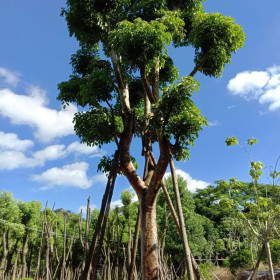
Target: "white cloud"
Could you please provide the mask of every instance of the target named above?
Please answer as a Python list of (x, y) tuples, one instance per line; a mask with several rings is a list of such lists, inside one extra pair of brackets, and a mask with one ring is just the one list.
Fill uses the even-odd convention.
[(18, 151), (3, 151), (1, 152), (0, 153), (0, 170), (12, 170), (18, 168), (29, 168), (37, 166), (41, 164), (38, 160), (33, 158), (27, 157), (22, 152)]
[(108, 179), (105, 173), (101, 173), (103, 174), (98, 174), (92, 177), (91, 180), (93, 184), (99, 184), (97, 183), (106, 184), (108, 180)]
[(25, 151), (26, 150), (34, 145), (34, 142), (30, 140), (21, 140), (19, 139), (17, 134), (11, 133), (5, 133), (1, 131), (0, 132), (0, 149), (7, 150), (21, 151)]
[(100, 183), (103, 184), (108, 181), (105, 174), (99, 174), (89, 178), (87, 175), (87, 172), (90, 165), (86, 162), (76, 162), (76, 163), (65, 165), (60, 168), (57, 167), (51, 168), (40, 174), (33, 175), (32, 179), (35, 181), (40, 182), (45, 185), (39, 189), (45, 190), (55, 187), (53, 186), (75, 187), (83, 189), (88, 189), (94, 184)]
[(90, 188), (92, 184), (92, 180), (88, 178), (86, 173), (89, 166), (87, 162), (78, 162), (73, 164), (65, 165), (61, 168), (55, 167), (47, 170), (41, 174), (33, 176), (33, 180), (44, 183), (45, 185), (42, 189), (47, 189), (51, 188), (55, 186), (66, 186), (77, 187), (82, 189), (86, 189)]
[(101, 150), (96, 146), (87, 146), (86, 144), (80, 143), (78, 141), (71, 143), (67, 148), (67, 152), (72, 153), (80, 154), (91, 155), (91, 157), (96, 157), (101, 156), (105, 154), (103, 150)]
[[(194, 192), (198, 189), (203, 189), (207, 187), (210, 183), (200, 180), (193, 179), (189, 174), (184, 171), (180, 169), (176, 169), (177, 176), (178, 175), (180, 175), (183, 179), (187, 181), (187, 187), (190, 192)], [(166, 173), (164, 177), (166, 178), (172, 175), (170, 174), (172, 173), (168, 173), (170, 172)]]
[(242, 72), (237, 74), (236, 77), (230, 80), (227, 86), (231, 94), (240, 96), (247, 100), (258, 99), (260, 104), (269, 103), (269, 110), (273, 111), (280, 108), (280, 66), (275, 66), (262, 71), (248, 71)]
[[(82, 210), (83, 215), (86, 215), (87, 207), (87, 205), (81, 205), (78, 210), (78, 213), (82, 212), (80, 211)], [(96, 205), (92, 204), (90, 204), (90, 210), (93, 211), (95, 209), (97, 209)]]
[(8, 70), (8, 69), (1, 67), (0, 68), (0, 78), (3, 78), (4, 82), (8, 85), (14, 87), (16, 87), (18, 83), (20, 80), (20, 74), (16, 72)]
[[(51, 145), (41, 150), (35, 152), (28, 157), (22, 152), (34, 145), (33, 141), (29, 140), (20, 140), (16, 134), (9, 133), (5, 134), (6, 133), (0, 131), (0, 170), (10, 170), (18, 168), (29, 168), (39, 166), (44, 166), (46, 161), (52, 161), (64, 158), (72, 153), (79, 154), (85, 154), (91, 157), (95, 157), (100, 156), (105, 154), (105, 151), (100, 149), (97, 147), (89, 147), (89, 149), (83, 144), (79, 144), (78, 142), (74, 142), (67, 147), (64, 145)], [(103, 183), (107, 181), (107, 178), (105, 174), (101, 174), (94, 177), (94, 181), (97, 183)], [(73, 149), (73, 147), (78, 147), (77, 149)]]
[(114, 201), (112, 201), (110, 205), (110, 209), (112, 209), (119, 208), (123, 206), (121, 199)]
[(221, 124), (222, 123), (216, 120), (208, 122), (209, 127), (216, 126), (220, 126)]
[(33, 155), (34, 158), (38, 159), (43, 162), (47, 161), (56, 160), (62, 158), (66, 156), (65, 146), (63, 145), (51, 145), (42, 150), (35, 152)]
[(44, 91), (37, 87), (29, 86), (28, 91), (28, 95), (21, 95), (15, 93), (9, 89), (0, 89), (0, 115), (9, 118), (13, 124), (22, 125), (27, 125), (35, 129), (35, 137), (43, 142), (48, 142), (56, 138), (74, 134), (73, 125), (72, 121), (75, 113), (77, 112), (77, 108), (75, 105), (71, 104), (65, 109), (58, 110), (52, 109), (46, 106), (48, 102)]

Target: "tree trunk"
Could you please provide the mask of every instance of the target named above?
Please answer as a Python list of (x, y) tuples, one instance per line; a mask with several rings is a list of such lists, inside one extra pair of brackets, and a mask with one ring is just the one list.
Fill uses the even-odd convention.
[(170, 159), (170, 165), (173, 183), (174, 191), (175, 196), (178, 209), (178, 216), (181, 230), (182, 234), (182, 238), (187, 268), (188, 275), (188, 279), (190, 280), (194, 280), (193, 268), (192, 265), (191, 254), (188, 242), (188, 240), (185, 225), (183, 213), (179, 191), (178, 185), (176, 172), (174, 164), (172, 157)]
[(141, 248), (142, 280), (158, 280), (158, 241), (157, 230), (156, 209), (156, 198), (151, 205), (147, 205), (145, 198), (145, 192), (143, 192), (140, 203), (141, 225)]
[(28, 234), (28, 229), (26, 229), (24, 240), (24, 242), (22, 252), (22, 265), (21, 276), (22, 278), (26, 278), (27, 267), (27, 263), (26, 258), (28, 247), (28, 239), (29, 241)]
[(113, 185), (117, 175), (117, 171), (119, 160), (119, 151), (117, 150), (114, 155), (114, 157), (112, 165), (108, 179), (106, 189), (102, 199), (102, 202), (100, 211), (95, 229), (94, 233), (89, 250), (89, 251), (86, 258), (84, 271), (82, 271), (81, 280), (87, 280), (89, 273), (91, 264), (92, 264), (95, 252), (98, 239), (98, 238), (100, 234), (102, 223), (104, 217), (105, 211), (109, 198), (110, 191), (112, 186)]
[(266, 244), (265, 244), (267, 256), (268, 265), (269, 265), (270, 276), (270, 280), (275, 280), (273, 265), (272, 260), (270, 248), (269, 242), (270, 241), (266, 240)]
[(5, 268), (6, 260), (8, 254), (7, 243), (6, 237), (6, 233), (9, 234), (5, 231), (7, 230), (4, 227), (2, 234), (2, 248), (3, 248), (1, 260), (0, 265), (0, 276), (2, 280), (4, 277)]
[(140, 209), (138, 209), (137, 221), (136, 221), (134, 237), (133, 243), (132, 258), (129, 270), (128, 280), (133, 280), (135, 264), (136, 262), (136, 257), (137, 251), (140, 228)]
[(258, 270), (261, 260), (263, 254), (265, 250), (265, 244), (263, 244), (260, 252), (258, 256), (257, 262), (256, 263), (252, 274), (248, 280), (255, 280), (257, 276), (258, 272)]
[[(17, 249), (16, 259), (15, 260), (13, 270), (12, 276), (11, 280), (15, 280), (16, 276), (17, 268), (18, 260), (20, 251), (21, 250)], [(23, 278), (25, 277), (20, 277)]]

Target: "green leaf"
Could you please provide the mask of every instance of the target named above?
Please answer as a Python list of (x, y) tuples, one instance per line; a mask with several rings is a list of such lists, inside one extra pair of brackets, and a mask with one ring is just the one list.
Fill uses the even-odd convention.
[(247, 140), (247, 144), (251, 146), (259, 142), (258, 141), (256, 138), (251, 138)]
[(226, 145), (229, 146), (233, 146), (239, 144), (239, 142), (238, 142), (236, 137), (235, 136), (233, 137), (228, 137), (225, 141)]

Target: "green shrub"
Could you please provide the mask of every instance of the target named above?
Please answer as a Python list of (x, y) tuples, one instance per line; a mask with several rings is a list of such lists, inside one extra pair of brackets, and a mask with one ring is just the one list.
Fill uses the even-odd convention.
[(236, 270), (239, 268), (243, 268), (247, 267), (251, 265), (251, 255), (249, 250), (245, 249), (242, 249), (232, 254), (229, 258), (229, 266), (232, 273), (235, 274)]
[(199, 264), (199, 266), (200, 272), (203, 277), (203, 279), (207, 280), (211, 280), (212, 278), (212, 274), (209, 272), (215, 268), (215, 265), (211, 262), (207, 262), (203, 264)]
[(273, 263), (278, 264), (280, 263), (280, 240), (272, 240), (269, 242), (270, 246), (272, 259)]

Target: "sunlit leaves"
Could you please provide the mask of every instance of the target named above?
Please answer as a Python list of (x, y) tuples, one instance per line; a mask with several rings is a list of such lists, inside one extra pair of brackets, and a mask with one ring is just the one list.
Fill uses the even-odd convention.
[(153, 118), (151, 122), (151, 129), (155, 128), (163, 130), (165, 135), (171, 140), (174, 139), (176, 147), (174, 154), (176, 160), (181, 160), (188, 157), (188, 146), (193, 145), (194, 141), (198, 136), (198, 132), (203, 128), (201, 127), (208, 124), (206, 118), (201, 115), (199, 109), (196, 107), (191, 99), (192, 94), (199, 89), (199, 84), (191, 77), (188, 76), (183, 78), (177, 83), (171, 85), (163, 90), (162, 96), (158, 102), (153, 107), (153, 113), (159, 117)]
[(259, 142), (258, 141), (256, 138), (251, 138), (247, 140), (247, 145), (251, 146)]
[(166, 45), (170, 44), (172, 37), (171, 33), (168, 31), (168, 27), (162, 23), (158, 21), (147, 22), (138, 18), (132, 23), (126, 20), (119, 23), (116, 29), (110, 32), (109, 37), (112, 46), (116, 51), (122, 58), (123, 62), (133, 67), (145, 65), (150, 61), (153, 60), (160, 55), (165, 48)]
[(235, 23), (231, 17), (227, 17), (217, 13), (207, 13), (201, 12), (196, 14), (192, 30), (190, 36), (190, 42), (196, 48), (195, 62), (201, 72), (208, 76), (220, 77), (223, 72), (225, 64), (231, 62), (231, 54), (236, 51), (244, 45), (245, 36), (241, 26)]
[(251, 176), (253, 180), (258, 180), (263, 173), (262, 169), (263, 167), (263, 163), (259, 161), (255, 162), (251, 162), (250, 175)]
[(235, 136), (233, 137), (228, 137), (225, 141), (226, 145), (229, 146), (233, 146), (239, 144), (239, 142), (238, 142), (236, 137)]

